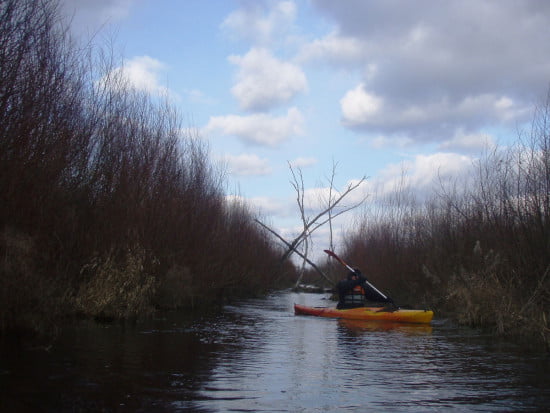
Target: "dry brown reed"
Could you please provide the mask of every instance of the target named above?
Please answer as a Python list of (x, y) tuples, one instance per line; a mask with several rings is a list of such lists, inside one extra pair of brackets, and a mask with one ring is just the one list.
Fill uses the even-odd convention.
[(81, 284), (76, 300), (76, 308), (84, 314), (105, 319), (125, 319), (154, 312), (153, 301), (156, 285), (156, 280), (152, 273), (145, 267), (146, 253), (140, 246), (135, 246), (126, 250), (121, 264), (115, 257), (116, 254), (112, 251), (105, 257), (96, 257), (83, 267), (82, 272), (89, 273), (89, 281)]

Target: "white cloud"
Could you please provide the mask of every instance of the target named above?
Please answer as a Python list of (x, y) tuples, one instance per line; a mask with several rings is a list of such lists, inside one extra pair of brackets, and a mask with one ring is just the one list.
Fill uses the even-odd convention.
[(311, 211), (314, 211), (314, 215), (318, 214), (322, 209), (326, 208), (331, 195), (334, 200), (334, 197), (340, 196), (337, 190), (333, 188), (332, 191), (327, 187), (315, 187), (313, 188), (306, 188), (304, 192), (304, 204), (305, 208)]
[[(175, 97), (175, 95), (166, 87), (162, 85), (160, 79), (162, 72), (166, 70), (166, 65), (159, 60), (146, 56), (139, 56), (125, 61), (123, 65), (113, 70), (111, 74), (103, 78), (101, 82), (107, 82), (108, 86), (115, 87), (121, 86), (117, 82), (121, 80), (138, 90), (147, 92), (153, 95), (168, 97), (168, 96)], [(114, 84), (109, 85), (108, 81), (114, 81)]]
[(205, 134), (213, 133), (219, 131), (223, 134), (236, 136), (246, 143), (258, 145), (275, 147), (294, 136), (301, 135), (304, 120), (300, 111), (296, 108), (290, 108), (287, 112), (286, 116), (278, 117), (273, 117), (267, 114), (255, 114), (247, 116), (230, 115), (224, 116), (211, 117), (207, 125), (204, 130)]
[[(327, 186), (323, 186), (305, 187), (303, 196), (305, 210), (307, 218), (313, 218), (328, 207), (329, 201), (333, 203), (350, 187), (359, 184), (359, 179), (352, 179), (343, 186), (338, 188)], [(370, 187), (367, 180), (364, 181), (344, 197), (333, 210), (333, 215), (346, 209), (354, 207), (359, 204), (367, 197)], [(287, 201), (292, 205), (298, 215), (299, 212), (295, 197)], [(351, 211), (343, 215), (354, 215)], [(328, 218), (327, 214), (324, 219)]]
[[(243, 3), (243, 7), (229, 14), (221, 25), (222, 28), (238, 36), (255, 44), (267, 44), (278, 38), (295, 20), (297, 11), (296, 6), (293, 1), (280, 1), (266, 4), (261, 2), (249, 2)], [(265, 6), (272, 6), (270, 9)]]
[(253, 206), (260, 214), (270, 216), (286, 216), (288, 213), (288, 205), (286, 205), (279, 200), (271, 197), (253, 197), (247, 199), (247, 202)]
[[(246, 202), (262, 215), (276, 218), (278, 224), (270, 226), (284, 238), (289, 241), (294, 239), (304, 228), (299, 218), (300, 213), (294, 196), (283, 199), (268, 197), (261, 197), (247, 198)], [(314, 187), (305, 189), (304, 198), (307, 217), (312, 218), (326, 208), (328, 199), (331, 194), (330, 187)], [(313, 243), (309, 252), (310, 259), (317, 260), (322, 252), (322, 248), (326, 248), (330, 235), (330, 229), (328, 223), (315, 231), (312, 238)], [(342, 239), (343, 228), (348, 227), (355, 219), (354, 212), (350, 211), (332, 220), (334, 242), (338, 245)], [(356, 190), (358, 194), (350, 193), (346, 200), (345, 204), (349, 206), (363, 198), (366, 185), (364, 184)], [(341, 194), (338, 190), (332, 189), (332, 195), (333, 199)], [(300, 223), (291, 224), (296, 221)], [(329, 216), (324, 215), (325, 219)]]
[(359, 179), (354, 179), (350, 180), (342, 190), (347, 190), (348, 187), (358, 185), (355, 189), (346, 196), (345, 200), (342, 205), (348, 207), (352, 205), (357, 204), (364, 201), (368, 197), (370, 197), (370, 192), (371, 184), (370, 186), (371, 178), (367, 178), (362, 181), (359, 185)]
[(264, 158), (263, 159), (254, 154), (242, 154), (238, 155), (226, 155), (222, 158), (227, 164), (229, 169), (229, 173), (240, 176), (261, 175), (266, 175), (271, 173), (272, 169), (269, 164), (269, 160)]
[(269, 109), (289, 101), (297, 94), (307, 89), (307, 81), (304, 73), (299, 67), (293, 64), (276, 59), (267, 49), (252, 48), (245, 56), (230, 56), (229, 61), (239, 67), (237, 82), (231, 91), (243, 109), (257, 111)]
[(363, 83), (353, 89), (347, 92), (340, 102), (341, 106), (344, 124), (353, 126), (355, 125), (368, 124), (371, 122), (377, 122), (376, 120), (383, 107), (383, 100), (376, 96), (365, 91)]
[[(240, 195), (228, 195), (224, 198), (230, 203), (233, 202), (246, 204), (253, 212), (260, 214), (260, 217), (270, 217), (270, 218), (277, 217), (284, 219), (288, 219), (290, 217), (294, 217), (296, 213), (296, 209), (295, 204), (274, 197), (264, 196), (260, 196), (247, 198)], [(267, 225), (271, 227), (271, 225), (264, 221)]]
[(357, 38), (351, 37), (344, 37), (333, 32), (322, 38), (313, 41), (304, 45), (298, 55), (297, 60), (300, 61), (325, 60), (339, 64), (348, 63), (356, 63), (361, 61), (365, 54), (365, 50), (362, 44)]
[(423, 187), (433, 184), (436, 178), (454, 177), (458, 177), (472, 166), (472, 158), (467, 156), (453, 153), (443, 153), (442, 152), (429, 155), (417, 155), (414, 160), (412, 171), (411, 180), (413, 185)]
[[(351, 54), (363, 68), (362, 89), (356, 88), (348, 92), (342, 102), (342, 109), (345, 125), (357, 131), (387, 135), (409, 135), (418, 142), (449, 140), (461, 129), (470, 134), (481, 128), (499, 125), (516, 125), (529, 120), (532, 112), (532, 105), (547, 88), (550, 70), (550, 55), (546, 52), (550, 39), (550, 3), (528, 0), (521, 2), (510, 0), (480, 3), (475, 0), (456, 2), (399, 2), (399, 7), (392, 1), (382, 2), (313, 0), (312, 6), (335, 23), (330, 34), (311, 42), (306, 48), (311, 55), (333, 63), (337, 55), (329, 52), (331, 40), (346, 39), (354, 47), (349, 50), (361, 49), (361, 53)], [(373, 114), (378, 105), (368, 97), (374, 97), (383, 103), (383, 111)], [(339, 56), (340, 61), (345, 64), (346, 56)]]
[(342, 116), (342, 123), (346, 126), (362, 131), (380, 134), (384, 140), (400, 142), (404, 139), (430, 141), (448, 141), (452, 139), (458, 134), (472, 134), (475, 129), (501, 122), (507, 123), (515, 119), (525, 118), (531, 111), (531, 105), (527, 106), (507, 96), (491, 94), (469, 95), (463, 96), (459, 101), (451, 102), (447, 97), (441, 96), (430, 101), (385, 100), (384, 98), (366, 90), (364, 83), (347, 92), (340, 101)]
[(413, 159), (387, 165), (375, 178), (372, 182), (369, 182), (369, 189), (379, 197), (394, 193), (404, 188), (409, 188), (411, 192), (419, 195), (424, 194), (431, 193), (437, 183), (449, 179), (457, 179), (471, 170), (473, 158), (468, 156), (454, 153), (443, 152), (440, 152), (428, 155), (416, 155)]
[[(327, 208), (329, 204), (329, 199), (332, 203), (342, 195), (341, 191), (345, 191), (348, 187), (347, 185), (341, 188), (319, 187), (309, 188), (304, 191), (304, 204), (310, 215), (310, 218), (316, 215)], [(347, 194), (333, 210), (333, 214), (353, 206), (361, 202), (365, 198), (367, 186), (363, 184)], [(347, 184), (357, 184), (352, 181)]]
[(495, 146), (495, 141), (493, 137), (487, 134), (481, 133), (465, 133), (461, 130), (457, 130), (456, 134), (450, 139), (441, 143), (439, 146), (439, 150), (444, 151), (454, 151), (478, 154), (483, 150)]

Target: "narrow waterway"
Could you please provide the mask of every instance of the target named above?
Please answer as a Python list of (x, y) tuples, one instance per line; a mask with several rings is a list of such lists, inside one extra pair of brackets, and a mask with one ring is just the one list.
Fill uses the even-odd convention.
[(527, 352), (511, 342), (493, 340), (490, 336), (437, 319), (430, 326), (396, 325), (344, 321), (293, 315), (293, 302), (310, 305), (326, 305), (325, 296), (314, 294), (278, 293), (265, 299), (251, 300), (225, 308), (224, 313), (197, 318), (174, 312), (157, 319), (137, 323), (133, 325), (83, 323), (62, 332), (51, 347), (22, 348), (6, 340), (2, 343), (0, 365), (0, 411), (48, 411), (237, 412), (366, 412), (512, 411), (545, 411), (550, 404), (550, 359), (545, 353)]

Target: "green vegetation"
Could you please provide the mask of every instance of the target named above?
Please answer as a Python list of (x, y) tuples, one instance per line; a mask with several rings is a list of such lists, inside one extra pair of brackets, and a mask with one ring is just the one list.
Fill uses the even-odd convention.
[(349, 261), (365, 269), (374, 283), (390, 293), (398, 303), (421, 303), (436, 310), (440, 316), (447, 315), (469, 325), (487, 327), (499, 334), (522, 337), (531, 342), (541, 342), (550, 347), (550, 94), (548, 102), (536, 111), (529, 136), (521, 136), (512, 147), (498, 148), (486, 153), (478, 160), (469, 176), (456, 177), (454, 182), (439, 182), (432, 195), (422, 202), (403, 186), (391, 197), (384, 200), (365, 214), (358, 229), (346, 238), (345, 255)]
[(183, 132), (176, 112), (165, 102), (132, 89), (114, 68), (113, 60), (91, 46), (82, 49), (72, 44), (53, 0), (0, 0), (0, 332), (17, 330), (45, 332), (54, 329), (61, 317), (79, 315), (107, 318), (126, 318), (148, 313), (157, 308), (193, 307), (220, 304), (231, 298), (258, 294), (295, 279), (294, 266), (279, 266), (280, 251), (254, 221), (255, 217), (242, 203), (226, 201), (224, 194), (224, 175), (210, 163), (207, 149), (198, 137)]

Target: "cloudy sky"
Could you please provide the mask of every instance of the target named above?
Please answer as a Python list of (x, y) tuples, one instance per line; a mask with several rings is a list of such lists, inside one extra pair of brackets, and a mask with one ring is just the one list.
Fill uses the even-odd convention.
[[(532, 118), (535, 105), (540, 105), (550, 87), (550, 2), (537, 0), (414, 0), (287, 0), (62, 0), (72, 19), (74, 33), (84, 37), (95, 34), (96, 42), (114, 43), (115, 52), (124, 57), (123, 71), (136, 86), (153, 94), (168, 95), (183, 116), (186, 126), (196, 128), (209, 144), (213, 159), (221, 161), (228, 169), (228, 195), (243, 196), (260, 209), (269, 223), (290, 238), (300, 224), (288, 162), (301, 169), (310, 199), (317, 199), (336, 165), (335, 187), (341, 190), (352, 181), (368, 176), (363, 192), (388, 191), (405, 172), (411, 186), (422, 192), (432, 185), (436, 176), (455, 175), (467, 168), (486, 146), (509, 144)], [(328, 239), (318, 236), (314, 248), (325, 249)]]

